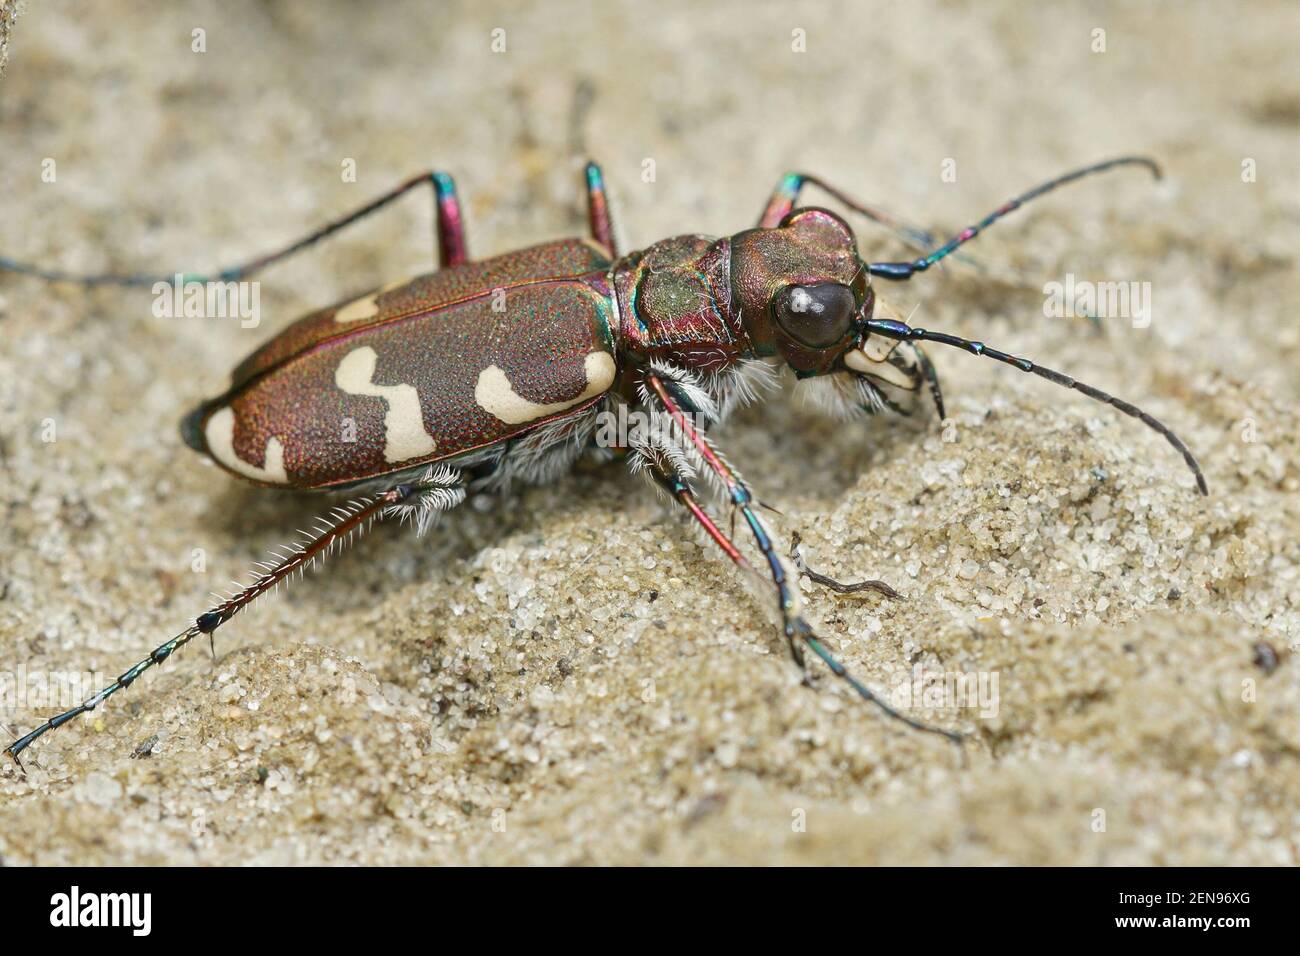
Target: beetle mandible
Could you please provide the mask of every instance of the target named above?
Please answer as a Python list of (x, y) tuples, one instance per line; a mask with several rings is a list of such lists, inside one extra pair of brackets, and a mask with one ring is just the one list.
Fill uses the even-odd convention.
[[(865, 700), (907, 726), (961, 740), (962, 735), (903, 714), (844, 669), (801, 614), (795, 577), (808, 570), (779, 554), (750, 485), (719, 451), (710, 432), (738, 406), (763, 395), (783, 368), (812, 383), (828, 410), (845, 416), (902, 411), (924, 390), (944, 418), (939, 378), (919, 342), (936, 342), (992, 358), (1110, 405), (1159, 432), (1181, 453), (1203, 495), (1208, 487), (1193, 454), (1171, 430), (1139, 408), (1061, 373), (962, 337), (908, 326), (878, 301), (872, 278), (902, 281), (927, 270), (1017, 207), (1063, 184), (1118, 166), (1143, 166), (1159, 177), (1159, 166), (1144, 157), (1121, 157), (1074, 170), (1023, 193), (918, 259), (866, 263), (846, 220), (825, 208), (797, 206), (803, 187), (815, 185), (854, 211), (929, 249), (929, 236), (811, 176), (792, 172), (780, 180), (755, 228), (724, 238), (681, 235), (626, 254), (619, 251), (601, 169), (589, 162), (585, 170), (591, 238), (555, 241), (480, 261), (469, 260), (455, 182), (441, 171), (414, 176), (360, 209), (269, 255), (216, 273), (215, 281), (234, 282), (301, 250), (427, 183), (434, 189), (439, 270), (320, 310), (291, 325), (236, 366), (229, 389), (186, 415), (180, 427), (185, 443), (243, 479), (267, 486), (351, 493), (307, 536), (255, 571), (252, 582), (205, 612), (98, 693), (11, 743), (6, 751), (14, 760), (40, 736), (93, 709), (198, 636), (212, 634), (251, 602), (379, 518), (413, 520), (418, 530), (477, 490), (554, 480), (585, 455), (622, 458), (678, 502), (736, 566), (751, 564), (699, 495), (701, 484), (719, 494), (761, 555), (791, 653), (802, 669), (806, 647)], [(52, 281), (153, 286), (156, 276), (76, 275), (0, 258), (0, 268)], [(601, 441), (600, 425), (623, 405), (650, 426)], [(344, 418), (355, 423), (356, 441), (335, 439)], [(847, 587), (813, 573), (818, 583)]]

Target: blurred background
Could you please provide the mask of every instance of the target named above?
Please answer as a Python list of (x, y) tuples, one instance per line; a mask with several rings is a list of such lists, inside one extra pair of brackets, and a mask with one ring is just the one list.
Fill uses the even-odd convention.
[[(1112, 155), (1142, 153), (1165, 165), (1163, 183), (1131, 169), (1069, 187), (1018, 213), (970, 247), (970, 262), (883, 292), (918, 324), (988, 340), (1148, 406), (1198, 450), (1215, 494), (1199, 501), (1176, 455), (1133, 422), (988, 362), (935, 352), (960, 439), (945, 444), (936, 421), (876, 421), (852, 431), (780, 402), (747, 413), (728, 430), (726, 447), (825, 567), (843, 577), (885, 577), (909, 596), (899, 606), (809, 596), (844, 657), (877, 684), (917, 663), (1002, 675), (1002, 716), (980, 723), (966, 755), (895, 731), (827, 685), (801, 689), (764, 607), (633, 479), (595, 475), (453, 516), (433, 543), (382, 531), (228, 637), (215, 665), (198, 649), (103, 716), (48, 738), (30, 778), (0, 778), (0, 854), (19, 862), (488, 862), (1295, 863), (1298, 728), (1294, 672), (1254, 664), (1262, 642), (1288, 660), (1300, 613), (1297, 412), (1300, 73), (1295, 68), (1300, 9), (1290, 3), (965, 3), (198, 3), (89, 5), (41, 0), (13, 20), (0, 96), (0, 253), (73, 270), (203, 271), (274, 248), (427, 167), (455, 174), (473, 256), (584, 231), (581, 161), (602, 162), (631, 249), (683, 231), (725, 235), (753, 225), (782, 172), (804, 169), (945, 237), (1045, 177)], [(210, 592), (320, 509), (319, 500), (238, 486), (182, 448), (175, 423), (251, 349), (305, 311), (431, 266), (429, 201), (418, 196), (261, 276), (262, 324), (152, 318), (148, 291), (85, 290), (0, 275), (0, 653), (30, 669), (119, 670), (195, 613)], [(1151, 321), (1045, 317), (1044, 285), (1067, 277), (1146, 284)], [(868, 256), (902, 258), (895, 237), (850, 216)], [(20, 732), (47, 710), (28, 700), (0, 713), (0, 724)], [(165, 741), (147, 762), (126, 757), (153, 734)]]

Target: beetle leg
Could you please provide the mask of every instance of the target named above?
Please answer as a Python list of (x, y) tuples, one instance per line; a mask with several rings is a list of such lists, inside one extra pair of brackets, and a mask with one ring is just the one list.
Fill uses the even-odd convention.
[(413, 517), (418, 526), (428, 511), (452, 507), (464, 497), (459, 474), (447, 468), (430, 468), (427, 472), (381, 492), (336, 507), (318, 522), (314, 533), (305, 532), (302, 540), (273, 553), (276, 561), (258, 564), (253, 580), (199, 616), (179, 634), (160, 645), (111, 683), (77, 706), (54, 717), (12, 743), (4, 751), (22, 768), (20, 754), (43, 735), (94, 709), (116, 693), (127, 688), (146, 671), (170, 658), (174, 653), (202, 634), (211, 638), (216, 630), (260, 597), (343, 546), (377, 520), (392, 516)]
[(903, 596), (884, 581), (878, 580), (868, 580), (852, 583), (843, 583), (809, 568), (806, 563), (799, 533), (795, 532), (792, 536), (790, 558), (801, 575), (816, 583), (842, 594), (855, 593), (867, 590), (875, 591), (890, 599), (901, 600)]
[(734, 506), (741, 514), (750, 530), (752, 538), (767, 562), (783, 622), (783, 633), (792, 647), (801, 642), (814, 652), (836, 676), (848, 683), (863, 699), (873, 704), (887, 715), (915, 729), (938, 734), (958, 742), (963, 739), (961, 734), (922, 722), (897, 710), (859, 681), (827, 650), (812, 628), (800, 614), (797, 589), (792, 586), (793, 577), (774, 545), (768, 529), (754, 509), (755, 499), (747, 485), (716, 451), (710, 441), (694, 427), (689, 416), (681, 409), (656, 371), (645, 374), (646, 391), (654, 397), (654, 404), (668, 415), (693, 452), (725, 487)]
[(408, 483), (404, 484), (412, 489), (401, 502), (394, 505), (385, 513), (383, 517), (397, 517), (403, 524), (410, 523), (419, 537), (423, 537), (443, 514), (461, 504), (467, 496), (467, 484), (463, 471), (444, 465), (427, 466)]
[[(302, 250), (381, 209), (406, 193), (427, 183), (434, 189), (436, 221), (435, 229), (440, 267), (444, 268), (468, 261), (461, 210), (454, 181), (449, 174), (437, 171), (427, 171), (412, 177), (358, 209), (329, 223), (304, 237), (278, 250), (218, 273), (216, 278), (229, 281), (241, 278)], [(193, 281), (204, 281), (201, 276)]]
[(694, 488), (681, 473), (662, 464), (651, 461), (647, 463), (647, 470), (652, 479), (691, 514), (696, 521), (739, 568), (752, 571), (752, 567), (727, 534), (721, 530), (714, 518), (699, 501)]
[(588, 161), (585, 168), (589, 220), (592, 237), (609, 251), (611, 258), (619, 258), (619, 250), (607, 191), (601, 167), (593, 161)]
[[(696, 493), (688, 478), (679, 470), (649, 449), (641, 448), (634, 452), (631, 460), (635, 470), (642, 466), (651, 479), (687, 510), (708, 535), (742, 571), (753, 572), (753, 567), (734, 543), (734, 510), (732, 528), (730, 534), (721, 530), (715, 519), (699, 501)], [(797, 666), (806, 673), (806, 663), (801, 646), (790, 636), (786, 635), (790, 653)]]
[[(240, 264), (224, 268), (210, 274), (183, 273), (185, 282), (237, 281), (253, 274), (306, 248), (381, 209), (411, 190), (426, 184), (431, 185), (435, 193), (436, 233), (440, 266), (445, 267), (468, 261), (462, 218), (454, 182), (448, 174), (429, 170), (414, 176), (356, 210), (279, 249)], [(143, 274), (80, 274), (51, 269), (0, 257), (0, 269), (21, 273), (50, 281), (63, 281), (89, 285), (150, 286), (158, 282), (173, 282), (174, 274), (163, 276)]]
[(910, 246), (922, 250), (928, 250), (934, 246), (935, 238), (930, 232), (910, 224), (881, 209), (858, 202), (814, 175), (796, 172), (791, 172), (783, 176), (774, 190), (758, 223), (759, 228), (776, 228), (785, 217), (793, 210), (805, 185), (812, 185), (818, 187), (844, 205), (888, 229)]
[(437, 242), (440, 268), (462, 264), (469, 261), (461, 207), (453, 178), (448, 173), (434, 172), (431, 177), (435, 192)]

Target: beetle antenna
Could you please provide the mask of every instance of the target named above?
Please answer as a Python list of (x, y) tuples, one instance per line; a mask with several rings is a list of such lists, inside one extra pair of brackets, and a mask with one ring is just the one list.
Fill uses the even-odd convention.
[(1095, 400), (1111, 406), (1131, 417), (1136, 418), (1161, 435), (1179, 452), (1195, 477), (1199, 493), (1208, 496), (1208, 487), (1201, 468), (1194, 455), (1183, 441), (1167, 426), (1135, 405), (1057, 371), (987, 346), (983, 343), (942, 332), (935, 332), (910, 326), (903, 322), (881, 319), (870, 319), (865, 322), (865, 331), (896, 340), (937, 342), (1002, 362), (1022, 371), (1035, 374), (1063, 387), (1078, 391)]
[(316, 535), (283, 549), (284, 553), (273, 565), (262, 566), (249, 584), (196, 618), (190, 625), (174, 637), (160, 645), (104, 688), (75, 707), (51, 718), (32, 731), (11, 743), (4, 751), (22, 769), (20, 754), (35, 741), (46, 733), (96, 708), (114, 694), (128, 687), (147, 670), (162, 663), (195, 638), (205, 634), (211, 639), (216, 629), (284, 580), (350, 539), (352, 535), (368, 527), (375, 520), (391, 514), (421, 492), (420, 484), (402, 484), (367, 499), (359, 499), (333, 510), (329, 519), (322, 519)]
[(1032, 200), (1068, 183), (1117, 167), (1135, 165), (1147, 168), (1157, 180), (1162, 179), (1162, 170), (1153, 159), (1137, 156), (1125, 156), (1097, 163), (1074, 170), (1047, 181), (1008, 201), (974, 225), (969, 227), (927, 255), (910, 262), (886, 262), (869, 264), (868, 269), (871, 275), (897, 281), (904, 281), (935, 264), (978, 235), (998, 220)]

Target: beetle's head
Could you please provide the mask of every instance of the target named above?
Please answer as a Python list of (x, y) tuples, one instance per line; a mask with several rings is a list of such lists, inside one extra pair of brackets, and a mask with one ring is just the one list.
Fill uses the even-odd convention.
[(844, 220), (828, 210), (804, 207), (791, 212), (775, 229), (751, 229), (732, 237), (732, 288), (748, 334), (758, 355), (779, 355), (801, 379), (846, 370), (863, 372), (882, 360), (866, 350), (865, 324), (873, 315), (875, 301), (867, 266), (859, 256), (853, 232)]

